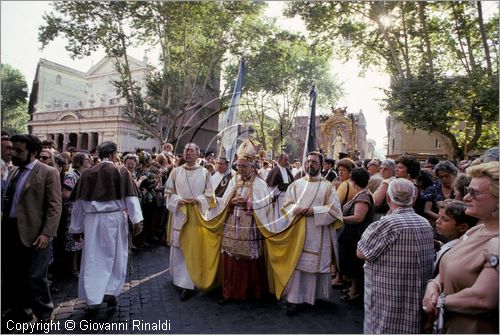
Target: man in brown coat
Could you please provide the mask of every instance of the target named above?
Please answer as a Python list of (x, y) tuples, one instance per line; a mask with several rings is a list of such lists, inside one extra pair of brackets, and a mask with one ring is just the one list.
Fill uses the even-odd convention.
[(58, 171), (54, 168), (39, 162), (36, 158), (41, 150), (41, 142), (36, 136), (24, 134), (11, 136), (13, 151), (12, 162), (17, 168), (9, 176), (8, 185), (5, 192), (1, 239), (2, 243), (2, 309), (10, 308), (10, 313), (6, 314), (4, 320), (29, 321), (33, 318), (32, 311), (39, 320), (49, 320), (54, 307), (51, 299), (47, 276), (47, 271), (49, 263), (49, 245), (51, 240), (56, 234), (62, 209), (61, 200), (61, 187)]

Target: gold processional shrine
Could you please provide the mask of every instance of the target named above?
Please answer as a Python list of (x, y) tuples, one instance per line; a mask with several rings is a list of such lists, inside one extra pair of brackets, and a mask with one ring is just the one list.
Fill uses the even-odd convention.
[(332, 108), (333, 115), (325, 120), (320, 120), (320, 136), (319, 141), (320, 147), (326, 158), (332, 158), (338, 161), (339, 157), (339, 153), (343, 153), (348, 154), (349, 157), (355, 160), (359, 159), (360, 152), (358, 151), (356, 138), (357, 132), (357, 122), (353, 114), (347, 114), (345, 108)]

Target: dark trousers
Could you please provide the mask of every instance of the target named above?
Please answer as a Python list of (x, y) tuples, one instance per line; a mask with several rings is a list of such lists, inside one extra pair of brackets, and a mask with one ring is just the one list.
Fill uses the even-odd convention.
[(51, 297), (47, 275), (49, 260), (49, 248), (37, 250), (32, 247), (27, 247), (22, 244), (17, 226), (17, 220), (13, 219), (9, 219), (2, 222), (1, 240), (2, 244), (1, 247), (2, 291), (2, 310), (9, 307), (15, 310), (18, 310), (31, 308), (38, 318), (47, 319), (50, 317), (54, 308)]

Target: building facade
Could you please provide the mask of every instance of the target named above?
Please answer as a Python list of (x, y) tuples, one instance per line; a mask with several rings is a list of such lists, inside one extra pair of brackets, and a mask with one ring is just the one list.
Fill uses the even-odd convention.
[(387, 151), (386, 157), (391, 158), (396, 158), (400, 155), (407, 154), (414, 156), (421, 160), (424, 160), (430, 156), (435, 156), (441, 159), (452, 159), (454, 151), (451, 142), (448, 138), (437, 132), (429, 132), (419, 129), (410, 128), (395, 119), (391, 116), (386, 117), (386, 124), (388, 136)]
[[(161, 144), (158, 140), (141, 136), (139, 127), (126, 117), (127, 105), (125, 98), (117, 95), (115, 87), (112, 82), (119, 79), (119, 75), (115, 68), (115, 58), (104, 58), (85, 73), (41, 58), (37, 68), (30, 97), (29, 108), (31, 118), (28, 124), (30, 132), (43, 140), (53, 140), (57, 145), (59, 151), (65, 151), (70, 147), (91, 151), (104, 141), (109, 140), (117, 142), (119, 152), (134, 151), (139, 147), (149, 151), (155, 148), (161, 151)], [(204, 109), (186, 112), (178, 121), (179, 137), (176, 147), (177, 152), (182, 152), (183, 145), (188, 142), (206, 143), (208, 148), (216, 148), (216, 141), (211, 141), (217, 133), (217, 116), (206, 120), (204, 118), (218, 108), (218, 99), (214, 99), (218, 92), (214, 91), (207, 97), (211, 102), (203, 102)], [(147, 64), (147, 58), (142, 61), (127, 56), (132, 78), (144, 88), (146, 77), (155, 68)]]

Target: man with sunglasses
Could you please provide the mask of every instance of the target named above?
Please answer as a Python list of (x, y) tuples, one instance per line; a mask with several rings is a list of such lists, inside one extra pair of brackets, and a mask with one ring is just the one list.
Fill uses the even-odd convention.
[(52, 158), (52, 154), (49, 149), (42, 149), (38, 158), (41, 163), (51, 166), (54, 166), (54, 163)]

